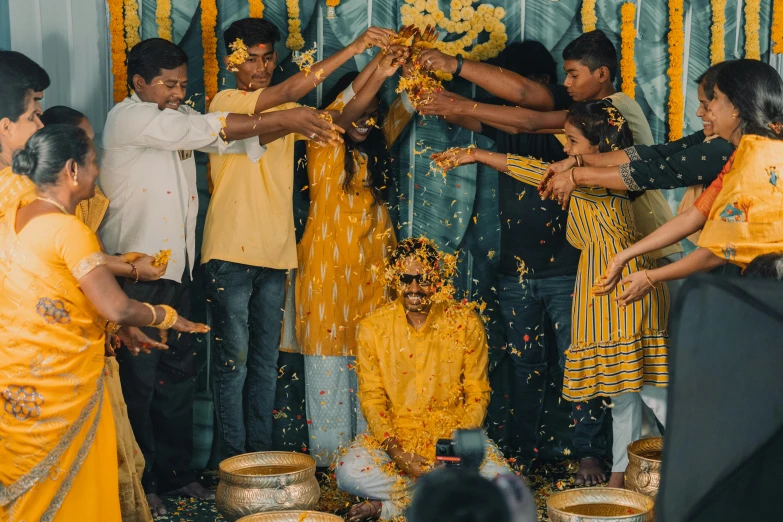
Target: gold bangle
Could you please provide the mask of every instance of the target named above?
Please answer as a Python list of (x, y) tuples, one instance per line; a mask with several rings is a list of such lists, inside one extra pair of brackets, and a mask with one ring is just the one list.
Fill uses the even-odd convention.
[(121, 325), (108, 321), (107, 322), (105, 329), (106, 333), (110, 335), (116, 335), (119, 330), (120, 330), (121, 326)]
[(575, 156), (576, 160), (576, 166), (579, 167), (583, 167), (584, 165), (583, 158), (581, 154), (579, 154)]
[(575, 180), (574, 173), (576, 167), (572, 167), (570, 171), (570, 180), (575, 187), (578, 187), (578, 185)]
[(176, 311), (173, 307), (166, 305), (158, 305), (166, 311), (165, 317), (161, 323), (155, 327), (162, 330), (167, 330), (171, 328), (176, 322), (178, 318), (178, 315)]
[(143, 304), (151, 311), (152, 315), (152, 319), (150, 323), (146, 326), (152, 327), (156, 327), (156, 323), (157, 315), (154, 306), (150, 304), (145, 302), (146, 303), (141, 303)]
[(644, 270), (644, 274), (646, 278), (648, 283), (653, 290), (654, 288), (655, 290), (656, 286), (652, 281), (648, 273), (648, 270)]

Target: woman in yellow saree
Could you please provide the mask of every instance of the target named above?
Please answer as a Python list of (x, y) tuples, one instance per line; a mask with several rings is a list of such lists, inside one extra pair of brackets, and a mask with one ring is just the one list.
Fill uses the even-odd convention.
[(92, 197), (98, 172), (95, 151), (84, 131), (74, 126), (56, 125), (39, 130), (13, 158), (14, 172), (24, 172), (37, 186), (37, 199), (23, 207), (7, 211), (0, 222), (0, 395), (3, 405), (0, 424), (0, 521), (28, 521), (39, 520), (120, 521), (115, 430), (104, 373), (104, 348), (106, 320), (130, 326), (154, 325), (159, 328), (204, 333), (208, 328), (177, 316), (173, 309), (132, 301), (121, 291), (107, 265), (96, 236), (73, 215), (80, 201)]

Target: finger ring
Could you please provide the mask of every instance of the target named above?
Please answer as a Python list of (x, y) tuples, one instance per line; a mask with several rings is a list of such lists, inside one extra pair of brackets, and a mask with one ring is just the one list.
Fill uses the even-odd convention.
[(317, 133), (313, 132), (310, 137), (311, 140), (315, 139), (316, 135), (316, 134)]

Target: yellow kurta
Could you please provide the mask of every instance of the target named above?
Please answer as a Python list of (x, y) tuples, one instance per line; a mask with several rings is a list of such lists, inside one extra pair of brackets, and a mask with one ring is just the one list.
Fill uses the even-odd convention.
[[(394, 228), (385, 203), (376, 204), (370, 189), (366, 186), (367, 172), (367, 158), (359, 151), (353, 150), (357, 170), (349, 191), (343, 189), (346, 146), (342, 144), (332, 147), (310, 142), (307, 147), (307, 164), (311, 204), (304, 233), (298, 247), (299, 268), (296, 281), (296, 331), (299, 348), (304, 355), (333, 356), (355, 356), (357, 322), (386, 302), (385, 284), (382, 277), (384, 261), (396, 244)], [(412, 117), (399, 98), (390, 108), (383, 125), (384, 136), (389, 147), (396, 140)], [(344, 91), (327, 110), (340, 110), (344, 105), (343, 97), (348, 96)]]
[(454, 429), (472, 429), (482, 427), (490, 397), (490, 388), (487, 374), (488, 350), (483, 323), (477, 314), (470, 309), (454, 303), (434, 305), (423, 327), (418, 331), (408, 324), (404, 307), (399, 300), (394, 300), (366, 318), (359, 324), (357, 366), (361, 410), (375, 439), (380, 442), (391, 436), (399, 437), (406, 449), (430, 459), (434, 458), (437, 439), (451, 437)]
[(36, 217), (17, 235), (15, 231), (16, 210), (9, 208), (0, 224), (0, 391), (4, 407), (0, 431), (0, 484), (0, 520), (120, 521), (115, 428), (104, 376), (104, 333), (97, 312), (78, 286), (78, 280), (104, 261), (96, 236), (74, 217), (56, 213)]
[(749, 134), (742, 138), (735, 154), (733, 165), (723, 178), (723, 186), (712, 207), (699, 239), (698, 245), (709, 249), (716, 255), (744, 268), (756, 257), (763, 254), (783, 251), (783, 163), (783, 142)]
[[(582, 251), (576, 280), (572, 312), (571, 345), (567, 351), (563, 397), (571, 401), (583, 401), (598, 396), (611, 396), (626, 392), (641, 390), (642, 385), (666, 386), (668, 382), (668, 337), (667, 330), (669, 298), (667, 285), (657, 285), (656, 290), (629, 306), (622, 307), (614, 300), (622, 290), (618, 287), (609, 296), (593, 296), (591, 288), (611, 259), (634, 242), (637, 235), (631, 202), (624, 191), (578, 188), (572, 195), (566, 232), (569, 243)], [(510, 176), (537, 187), (548, 165), (532, 159), (509, 155), (507, 164)], [(645, 255), (633, 259), (624, 269), (623, 275), (654, 268), (653, 259)]]

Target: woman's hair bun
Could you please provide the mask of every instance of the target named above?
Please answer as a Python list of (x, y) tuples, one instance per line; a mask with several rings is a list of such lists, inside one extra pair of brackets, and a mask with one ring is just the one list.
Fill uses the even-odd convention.
[(13, 156), (12, 169), (14, 173), (25, 175), (31, 178), (34, 178), (34, 174), (38, 161), (37, 152), (28, 148), (24, 148), (16, 151)]

